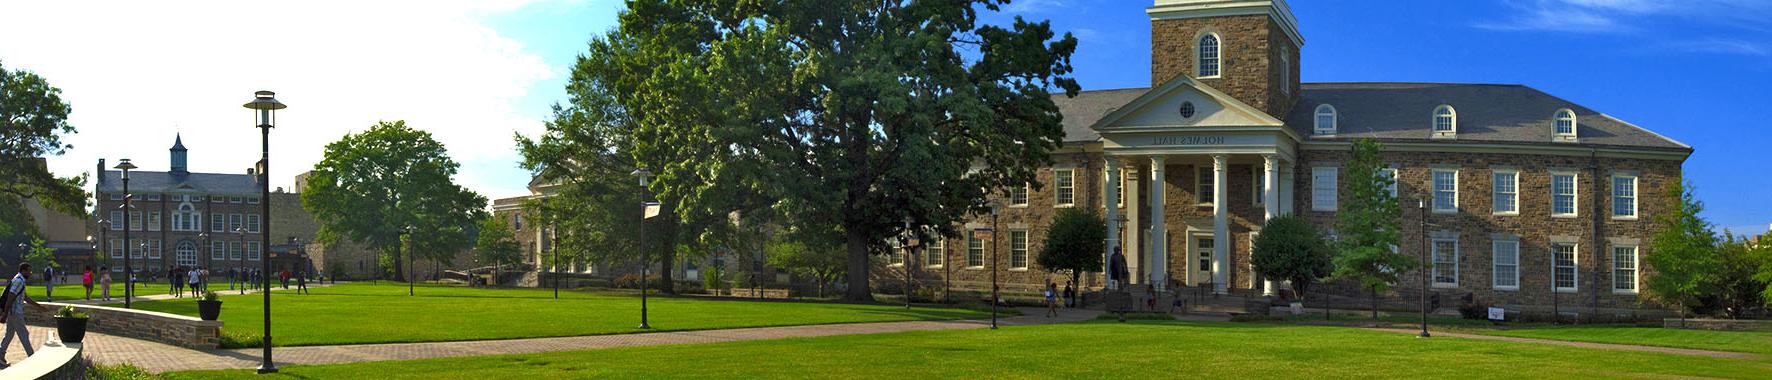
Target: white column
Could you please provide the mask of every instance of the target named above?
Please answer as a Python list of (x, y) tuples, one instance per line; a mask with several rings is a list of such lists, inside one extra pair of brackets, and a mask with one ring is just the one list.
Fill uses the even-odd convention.
[(1103, 278), (1106, 282), (1106, 274), (1111, 264), (1112, 253), (1120, 246), (1120, 232), (1118, 203), (1120, 198), (1119, 189), (1121, 164), (1119, 158), (1106, 155), (1103, 166), (1104, 176), (1104, 195), (1103, 199), (1105, 211), (1107, 230), (1107, 238), (1103, 264), (1104, 274)]
[(1122, 231), (1123, 239), (1121, 243), (1122, 248), (1121, 252), (1127, 260), (1127, 267), (1130, 278), (1123, 285), (1141, 283), (1143, 278), (1140, 274), (1144, 264), (1144, 257), (1141, 242), (1142, 230), (1140, 226), (1143, 209), (1139, 204), (1141, 190), (1139, 178), (1140, 169), (1136, 166), (1129, 166), (1125, 177), (1126, 183), (1124, 187), (1126, 200), (1125, 205), (1125, 210), (1127, 222)]
[[(1264, 155), (1263, 197), (1265, 216), (1264, 222), (1279, 217), (1279, 206), (1281, 201), (1278, 197), (1278, 158), (1273, 155)], [(1263, 294), (1267, 296), (1274, 296), (1277, 291), (1277, 280), (1268, 277), (1264, 282), (1264, 289)]]
[(1227, 177), (1227, 156), (1221, 155), (1213, 155), (1214, 173), (1213, 199), (1214, 221), (1214, 233), (1213, 272), (1214, 292), (1218, 294), (1226, 294), (1228, 277), (1228, 251), (1230, 240), (1230, 235), (1228, 229), (1228, 213), (1229, 209), (1226, 195)]
[(1164, 207), (1166, 182), (1164, 178), (1165, 172), (1164, 167), (1165, 156), (1152, 156), (1150, 207), (1151, 211), (1150, 256), (1149, 270), (1151, 283), (1160, 291), (1167, 286), (1167, 269), (1166, 265), (1168, 260), (1166, 238), (1165, 212)]

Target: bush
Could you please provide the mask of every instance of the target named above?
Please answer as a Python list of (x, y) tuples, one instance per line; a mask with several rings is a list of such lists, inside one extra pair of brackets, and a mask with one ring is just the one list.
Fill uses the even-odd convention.
[[(641, 283), (639, 274), (628, 274), (619, 277), (613, 282), (614, 287), (625, 289), (638, 289)], [(650, 289), (664, 289), (666, 285), (661, 276), (655, 274), (651, 274), (646, 277), (646, 282), (651, 283)]]
[(1458, 307), (1459, 313), (1463, 319), (1477, 320), (1486, 320), (1488, 316), (1488, 309), (1490, 305), (1475, 298), (1474, 294), (1467, 294), (1462, 299), (1462, 301)]
[(108, 380), (142, 380), (161, 379), (162, 377), (130, 364), (124, 364), (112, 366), (102, 365), (95, 365), (89, 364), (86, 369), (86, 378)]

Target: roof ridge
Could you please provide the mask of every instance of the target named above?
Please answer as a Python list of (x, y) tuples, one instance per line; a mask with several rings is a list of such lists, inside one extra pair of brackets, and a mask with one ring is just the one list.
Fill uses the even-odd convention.
[(1351, 81), (1347, 82), (1301, 82), (1300, 85), (1339, 85), (1362, 84), (1380, 84), (1395, 85), (1399, 84), (1408, 85), (1434, 85), (1457, 86), (1494, 86), (1517, 87), (1530, 87), (1524, 84), (1510, 83), (1477, 83), (1455, 82), (1411, 82), (1405, 81), (1395, 82), (1373, 81)]

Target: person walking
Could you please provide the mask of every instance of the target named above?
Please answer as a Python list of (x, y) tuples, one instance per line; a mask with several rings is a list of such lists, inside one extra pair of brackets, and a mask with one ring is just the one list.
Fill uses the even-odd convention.
[(201, 278), (201, 274), (199, 269), (194, 268), (185, 274), (189, 289), (190, 294), (194, 297), (198, 296)]
[(112, 283), (112, 280), (108, 266), (103, 266), (100, 270), (100, 277), (101, 297), (103, 301), (110, 301), (110, 291)]
[(85, 300), (91, 300), (94, 283), (94, 276), (93, 269), (89, 264), (83, 268), (82, 280), (82, 284), (85, 290)]
[(186, 272), (180, 267), (175, 267), (170, 270), (168, 274), (169, 281), (172, 283), (172, 290), (175, 296), (176, 297), (181, 298), (185, 295), (185, 291), (184, 287), (185, 283), (184, 279)]
[[(46, 266), (43, 278), (45, 279), (46, 296), (45, 301), (53, 301), (53, 290), (56, 280), (56, 273), (54, 266)], [(52, 261), (50, 264), (54, 264)]]
[(288, 269), (281, 269), (278, 274), (280, 282), (282, 288), (286, 290), (289, 288), (289, 282), (291, 274)]
[(49, 309), (31, 298), (26, 292), (27, 281), (31, 275), (31, 265), (27, 263), (19, 263), (18, 272), (7, 285), (4, 295), (0, 295), (0, 300), (4, 301), (0, 308), (4, 310), (0, 314), (0, 320), (5, 323), (4, 339), (0, 339), (0, 368), (4, 368), (9, 365), (4, 362), (5, 354), (15, 336), (18, 338), (27, 356), (33, 355), (35, 350), (30, 341), (28, 331), (26, 327), (23, 305), (27, 302), (40, 311), (47, 312)]
[(297, 272), (295, 277), (297, 284), (297, 292), (300, 294), (310, 294), (306, 285), (306, 277), (307, 277), (305, 272)]
[(1057, 298), (1058, 294), (1057, 293), (1056, 285), (1050, 281), (1047, 282), (1043, 292), (1048, 309), (1046, 316), (1048, 319), (1056, 316), (1058, 307)]
[(1076, 308), (1076, 290), (1074, 286), (1074, 282), (1067, 281), (1063, 294), (1066, 309), (1067, 308)]
[(1156, 303), (1156, 295), (1153, 284), (1147, 284), (1146, 288), (1145, 297), (1145, 302), (1147, 307), (1147, 311), (1154, 311)]

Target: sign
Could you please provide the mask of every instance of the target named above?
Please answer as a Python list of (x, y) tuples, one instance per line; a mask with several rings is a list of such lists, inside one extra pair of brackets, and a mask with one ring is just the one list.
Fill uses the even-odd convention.
[(1226, 138), (1221, 136), (1161, 136), (1157, 137), (1153, 137), (1151, 145), (1225, 145)]
[(973, 237), (977, 239), (984, 240), (988, 240), (992, 239), (993, 233), (991, 228), (977, 228), (973, 230)]
[(644, 202), (643, 205), (644, 210), (643, 213), (643, 219), (649, 219), (659, 215), (661, 207), (659, 202)]
[(1491, 307), (1488, 310), (1488, 319), (1500, 321), (1505, 319), (1505, 309), (1501, 308)]

